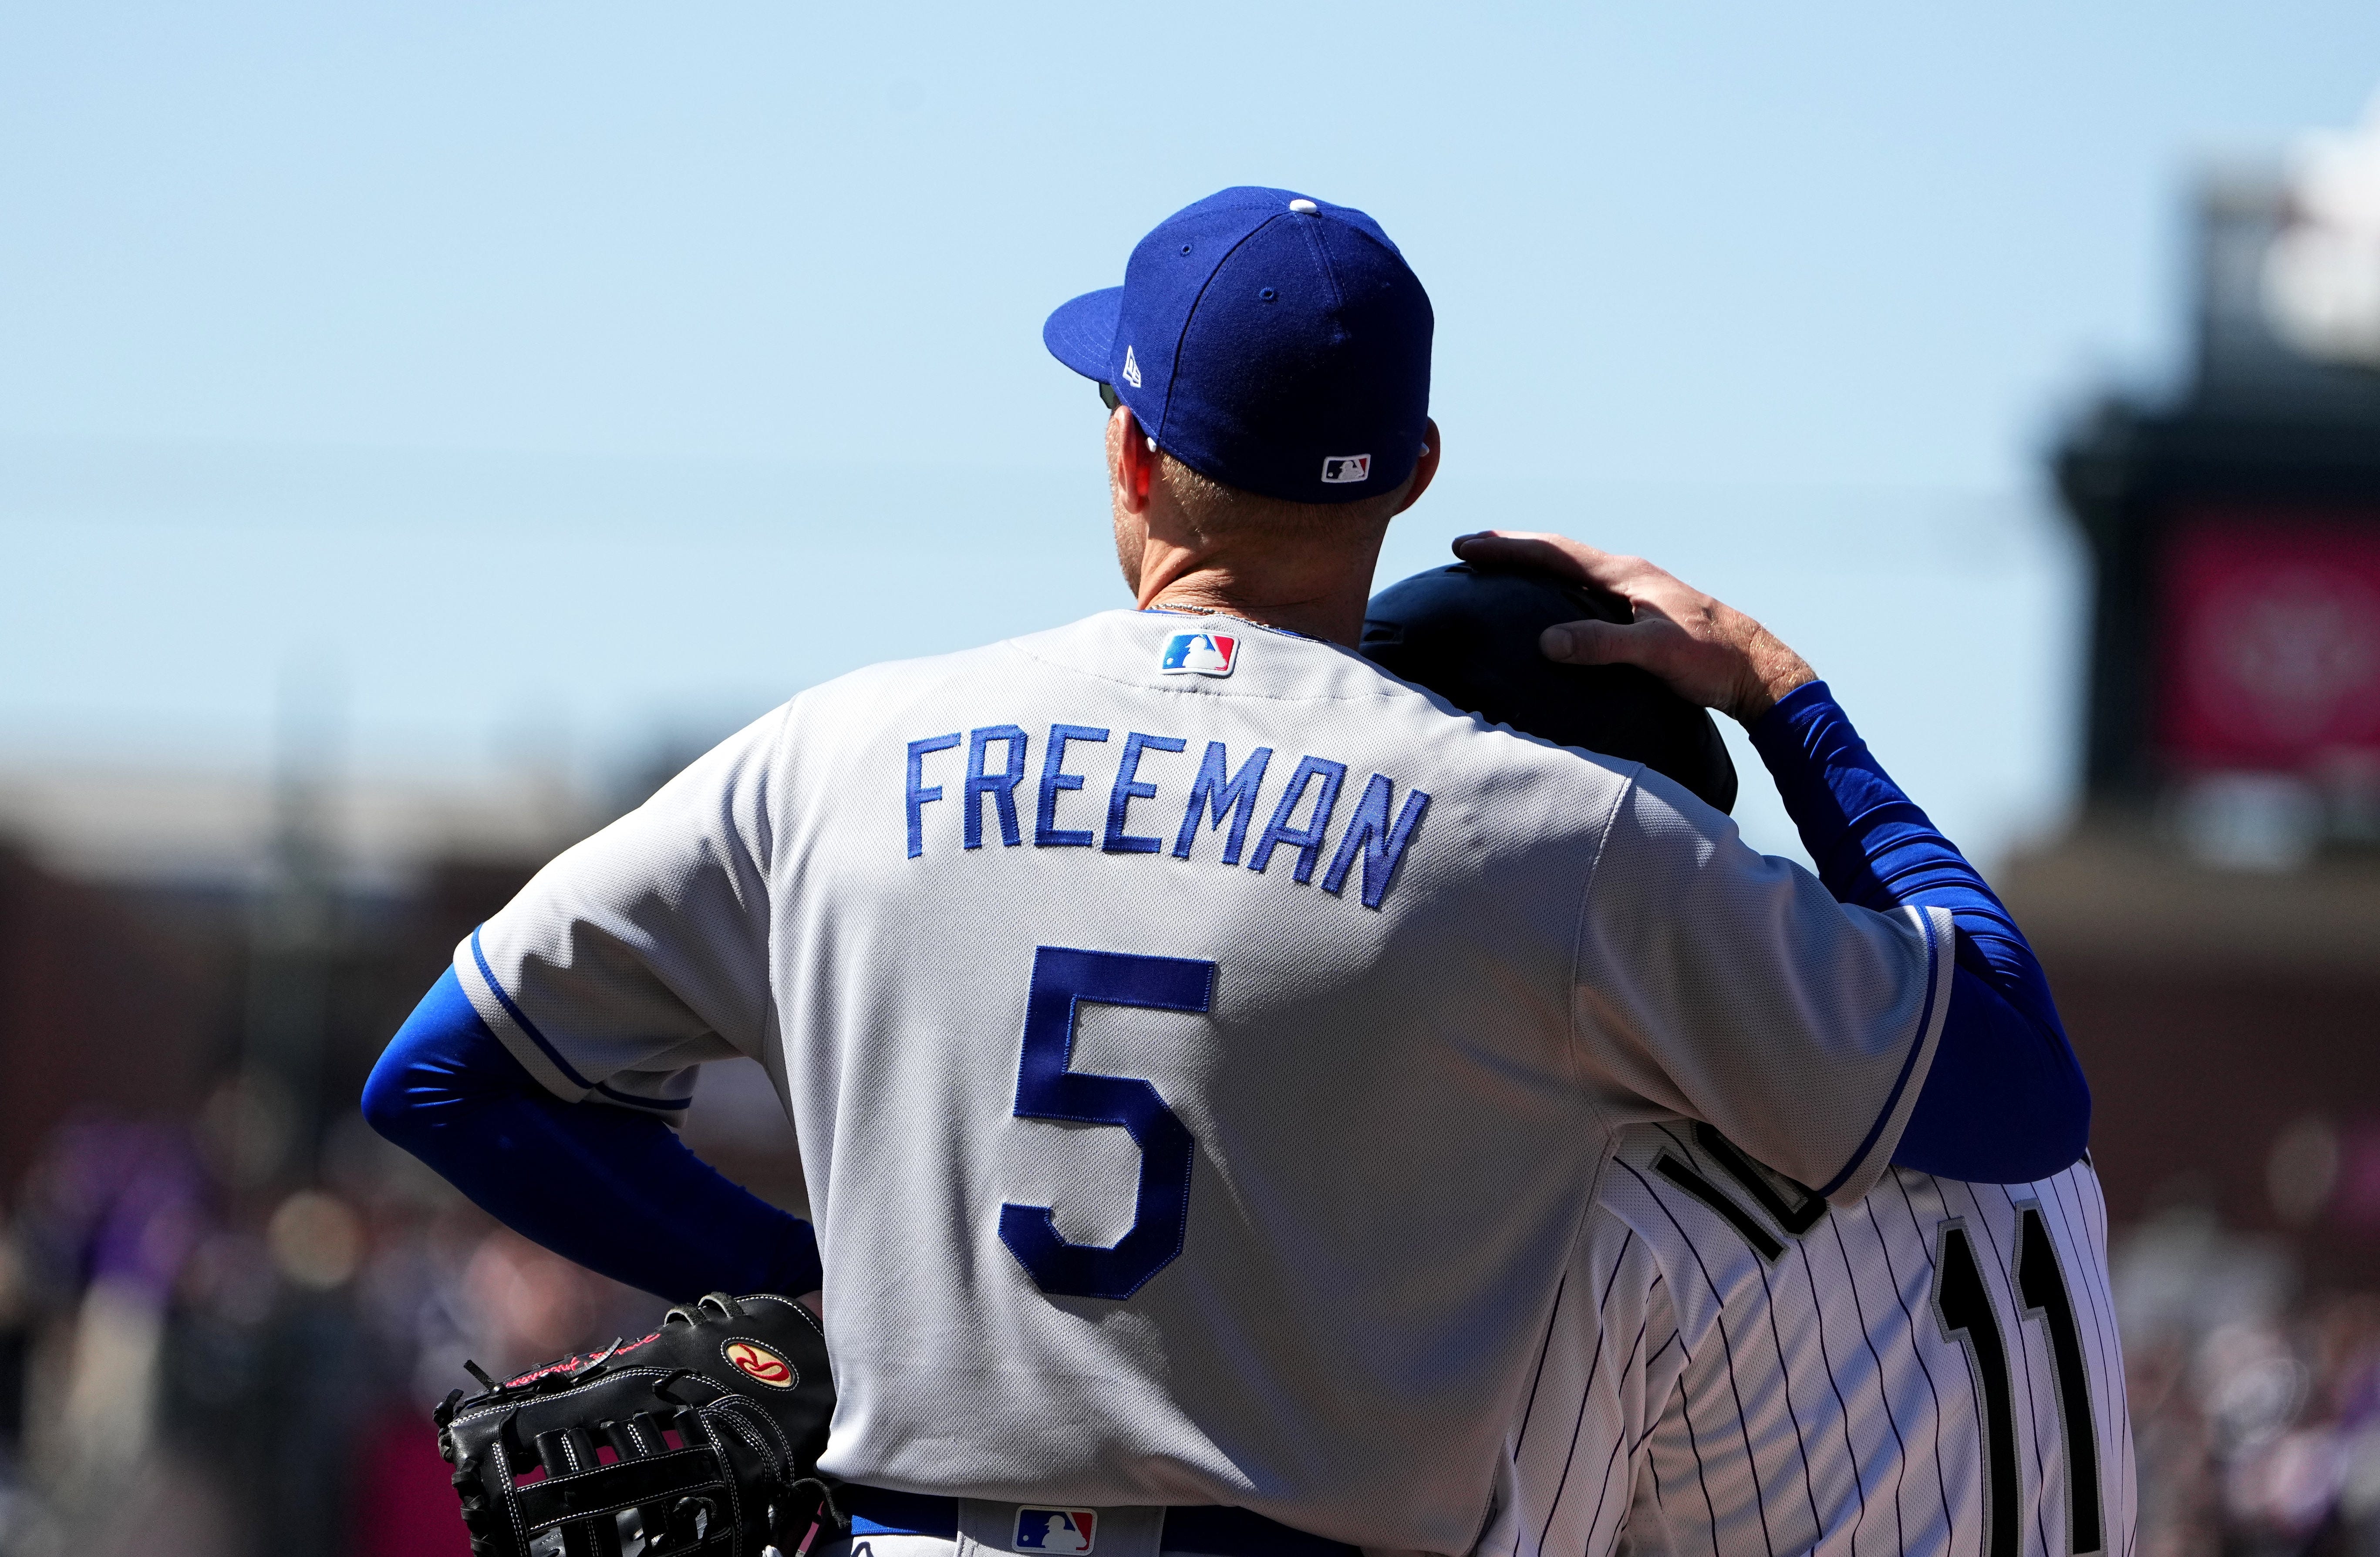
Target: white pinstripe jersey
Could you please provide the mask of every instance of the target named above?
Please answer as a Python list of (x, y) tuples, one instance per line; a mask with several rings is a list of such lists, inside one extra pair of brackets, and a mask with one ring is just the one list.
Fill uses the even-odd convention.
[(1482, 1557), (1778, 1557), (1808, 1552), (1860, 1557), (2131, 1557), (2135, 1503), (2132, 1443), (2107, 1264), (2105, 1203), (2088, 1161), (2031, 1185), (1975, 1185), (1895, 1168), (1859, 1204), (1836, 1210), (1750, 1162), (1709, 1129), (1682, 1122), (1629, 1130), (1585, 1215), (1511, 1450), (1498, 1515), (1479, 1548)]

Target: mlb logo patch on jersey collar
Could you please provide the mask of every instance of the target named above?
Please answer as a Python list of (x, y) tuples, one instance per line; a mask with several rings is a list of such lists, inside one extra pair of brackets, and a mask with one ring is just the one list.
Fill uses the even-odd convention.
[(1018, 1507), (1012, 1550), (1020, 1552), (1060, 1554), (1067, 1557), (1092, 1552), (1094, 1548), (1097, 1516), (1095, 1510)]
[(1231, 676), (1238, 660), (1242, 639), (1236, 635), (1205, 628), (1172, 634), (1165, 641), (1159, 669), (1164, 674), (1192, 674), (1220, 678)]

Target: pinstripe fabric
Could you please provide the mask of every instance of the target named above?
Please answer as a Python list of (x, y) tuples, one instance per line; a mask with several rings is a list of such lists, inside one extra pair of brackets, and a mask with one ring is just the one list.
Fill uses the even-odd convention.
[[(1848, 1557), (2072, 1557), (2087, 1551), (2132, 1557), (2134, 1488), (2131, 1439), (2107, 1271), (2105, 1203), (2087, 1163), (2028, 1186), (1972, 1185), (1896, 1169), (1859, 1204), (1829, 1211), (1677, 1123), (1627, 1131), (1584, 1220), (1510, 1452), (1483, 1557), (1770, 1557), (1828, 1552)], [(2021, 1302), (2016, 1264), (2028, 1208), (2035, 1209), (2066, 1295), (2087, 1396), (2085, 1473), (2095, 1457), (2101, 1538), (2087, 1546), (2089, 1515), (2069, 1521), (2070, 1471), (2050, 1309)], [(2013, 1505), (1996, 1511), (1987, 1476), (1991, 1412), (1973, 1348), (1946, 1332), (1943, 1281), (1945, 1237), (1966, 1238), (2001, 1345), (2015, 1471)], [(2037, 1298), (2049, 1274), (2036, 1265), (2023, 1279)], [(1993, 1512), (2016, 1527), (1992, 1540)]]

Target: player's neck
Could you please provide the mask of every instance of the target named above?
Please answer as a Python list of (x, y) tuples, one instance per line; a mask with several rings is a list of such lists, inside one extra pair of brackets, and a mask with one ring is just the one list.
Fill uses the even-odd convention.
[(1142, 539), (1135, 579), (1136, 601), (1142, 609), (1183, 609), (1219, 613), (1354, 647), (1357, 645), (1381, 537), (1376, 532), (1355, 546), (1310, 544), (1204, 550), (1149, 535)]
[(1143, 602), (1144, 609), (1180, 610), (1222, 615), (1354, 647), (1359, 640), (1366, 595), (1361, 587), (1323, 597), (1298, 598), (1268, 598), (1202, 577), (1186, 580)]

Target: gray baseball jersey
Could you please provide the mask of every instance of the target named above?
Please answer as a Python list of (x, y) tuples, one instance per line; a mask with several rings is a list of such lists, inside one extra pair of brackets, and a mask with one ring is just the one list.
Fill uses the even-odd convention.
[(1039, 1503), (1240, 1504), (1317, 1534), (1366, 1545), (1460, 1552), (1477, 1538), (1584, 1205), (1618, 1129), (1681, 1115), (1710, 1121), (1779, 1169), (1854, 1201), (1883, 1171), (1937, 1043), (1950, 968), (1948, 914), (1842, 908), (1806, 873), (1746, 849), (1727, 819), (1659, 777), (1488, 727), (1331, 645), (1222, 620), (1120, 610), (955, 656), (875, 667), (808, 691), (694, 764), (644, 806), (559, 858), (457, 951), (464, 988), (512, 1052), (556, 1094), (668, 1110), (704, 1059), (754, 1056), (786, 1096), (820, 1238), (840, 1399), (825, 1467), (889, 1489)]
[(1833, 1208), (1761, 1167), (1708, 1128), (1673, 1123), (1626, 1131), (1584, 1224), (1513, 1437), (1496, 1524), (1482, 1557), (1602, 1557), (1616, 1551), (1669, 1557), (1775, 1557), (1787, 1552), (1881, 1557), (2131, 1557), (2136, 1485), (2121, 1358), (2107, 1275), (2105, 1204), (2087, 1162), (2026, 1186), (1974, 1185), (1895, 1168), (1857, 1205)]

